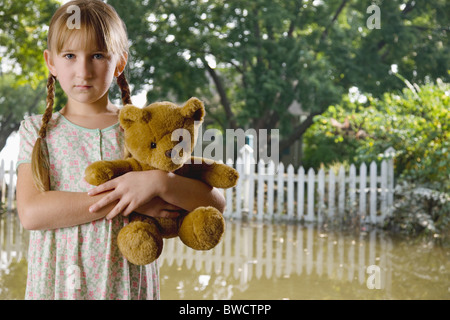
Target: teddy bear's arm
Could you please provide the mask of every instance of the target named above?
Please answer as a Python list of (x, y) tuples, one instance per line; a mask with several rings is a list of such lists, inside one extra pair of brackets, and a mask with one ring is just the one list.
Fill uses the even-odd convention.
[(191, 161), (185, 164), (179, 169), (173, 173), (190, 178), (200, 180), (204, 182), (213, 187), (220, 188), (230, 188), (235, 186), (239, 177), (237, 171), (233, 168), (227, 165), (215, 162), (215, 161), (203, 158), (197, 157), (191, 157)]
[(124, 174), (131, 171), (141, 171), (142, 169), (141, 165), (134, 158), (129, 158), (124, 160), (104, 161), (97, 161), (88, 166), (85, 171), (85, 179), (89, 184), (97, 186), (114, 178)]

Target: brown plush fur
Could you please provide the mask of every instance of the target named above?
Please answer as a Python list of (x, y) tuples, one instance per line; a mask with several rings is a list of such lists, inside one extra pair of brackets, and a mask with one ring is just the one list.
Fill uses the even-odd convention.
[[(191, 156), (200, 126), (205, 114), (203, 103), (196, 98), (190, 98), (182, 108), (170, 102), (158, 102), (141, 109), (128, 105), (121, 110), (119, 118), (120, 123), (125, 133), (125, 145), (131, 156), (123, 160), (109, 161), (98, 161), (87, 167), (85, 174), (86, 181), (93, 185), (99, 185), (118, 176), (130, 171), (152, 170), (157, 169), (174, 173), (187, 177), (201, 180), (213, 187), (222, 188), (230, 188), (236, 185), (238, 178), (238, 173), (232, 167), (202, 158), (195, 158)], [(213, 207), (200, 207), (175, 219), (154, 218), (133, 213), (130, 218), (130, 223), (121, 230), (118, 236), (118, 246), (124, 256), (131, 262), (138, 265), (145, 265), (157, 259), (162, 252), (163, 238), (179, 236), (183, 243), (196, 250), (208, 250), (214, 248), (220, 241), (225, 229), (225, 222), (220, 211)], [(172, 141), (172, 133), (178, 129), (186, 129), (190, 136), (189, 140), (183, 137), (183, 151), (180, 153), (180, 140)]]

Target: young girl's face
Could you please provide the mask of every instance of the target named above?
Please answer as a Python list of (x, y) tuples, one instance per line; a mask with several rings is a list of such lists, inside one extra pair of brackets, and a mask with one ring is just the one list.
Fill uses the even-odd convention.
[(122, 72), (125, 65), (123, 59), (119, 59), (118, 55), (109, 54), (98, 49), (95, 43), (84, 43), (76, 37), (73, 40), (66, 44), (59, 53), (51, 52), (45, 49), (44, 56), (48, 67), (51, 73), (56, 76), (62, 88), (70, 100), (85, 104), (91, 104), (96, 102), (105, 96), (109, 89), (114, 76), (118, 76)]

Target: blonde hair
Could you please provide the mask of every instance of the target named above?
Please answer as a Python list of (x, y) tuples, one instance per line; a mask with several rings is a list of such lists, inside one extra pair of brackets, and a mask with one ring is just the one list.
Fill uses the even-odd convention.
[[(60, 53), (64, 45), (74, 36), (80, 36), (88, 42), (93, 40), (100, 50), (119, 55), (123, 58), (128, 52), (128, 39), (125, 25), (113, 7), (99, 0), (75, 0), (62, 5), (54, 14), (50, 22), (47, 40), (47, 47), (50, 52)], [(52, 115), (54, 102), (56, 77), (50, 73), (47, 82), (47, 91), (46, 108), (42, 118), (42, 124), (36, 141), (33, 149), (31, 162), (32, 168), (33, 178), (37, 188), (41, 191), (49, 190), (49, 162), (48, 157), (44, 151), (46, 149), (45, 140), (47, 132), (47, 127)], [(121, 91), (123, 105), (131, 104), (131, 97), (128, 83), (123, 72), (117, 78), (117, 83)], [(80, 19), (80, 28), (69, 28), (68, 24), (68, 20), (73, 13), (68, 8), (72, 5), (79, 7)]]

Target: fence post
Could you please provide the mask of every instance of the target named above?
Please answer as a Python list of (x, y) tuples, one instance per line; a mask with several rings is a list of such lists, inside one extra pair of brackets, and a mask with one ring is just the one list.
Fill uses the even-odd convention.
[(325, 183), (325, 173), (323, 168), (320, 168), (318, 174), (318, 189), (317, 187), (318, 193), (318, 213), (317, 211), (318, 222), (321, 222), (324, 214), (324, 210), (323, 210), (325, 206), (324, 203)]
[(10, 211), (13, 209), (15, 191), (14, 176), (15, 178), (14, 162), (12, 161), (10, 162), (9, 177), (8, 193), (7, 210)]
[(376, 224), (376, 212), (377, 192), (377, 166), (375, 162), (376, 161), (372, 161), (370, 165), (370, 222), (374, 224), (375, 222)]
[[(231, 216), (233, 212), (233, 189), (231, 188), (229, 188), (225, 190), (226, 200), (226, 209), (224, 215), (226, 217), (231, 217)], [(232, 159), (228, 159), (226, 162), (227, 165), (232, 166), (233, 166), (233, 161)], [(238, 198), (237, 194), (236, 196), (236, 200)]]
[(287, 214), (288, 220), (292, 220), (293, 216), (294, 202), (294, 168), (292, 164), (291, 163), (288, 167), (287, 172)]
[(264, 187), (265, 167), (264, 161), (261, 158), (258, 163), (258, 172), (257, 199), (257, 211), (258, 209), (257, 216), (258, 220), (262, 220), (264, 215), (264, 196), (265, 192)]
[(310, 221), (310, 222), (314, 221), (314, 200), (315, 180), (315, 173), (313, 168), (308, 169), (308, 180), (307, 207), (307, 214), (306, 221)]
[(267, 175), (268, 179), (268, 187), (267, 202), (268, 200), (267, 209), (267, 213), (269, 218), (272, 218), (274, 210), (274, 185), (275, 165), (274, 163), (271, 159), (268, 166), (268, 171)]
[(384, 159), (381, 163), (381, 181), (380, 185), (381, 189), (380, 198), (380, 208), (381, 214), (379, 223), (383, 221), (386, 215), (387, 207), (387, 163)]
[(4, 178), (5, 176), (5, 164), (3, 159), (1, 160), (0, 171), (0, 184), (1, 202), (5, 204), (6, 198), (5, 189), (6, 191)]
[(360, 192), (359, 199), (359, 214), (361, 219), (364, 215), (364, 220), (367, 220), (366, 205), (366, 187), (367, 183), (366, 179), (367, 175), (367, 167), (365, 163), (362, 163), (360, 167), (359, 176), (360, 174), (359, 188)]
[(283, 163), (279, 162), (277, 169), (277, 213), (276, 218), (280, 220), (283, 211), (284, 203), (284, 172), (285, 168)]
[(350, 168), (349, 177), (349, 204), (350, 208), (349, 208), (352, 213), (356, 211), (355, 209), (356, 205), (355, 199), (356, 193), (356, 168), (354, 164), (351, 164)]
[[(244, 191), (243, 195), (244, 199), (243, 204), (243, 210), (250, 213), (250, 206), (253, 210), (253, 206), (250, 202), (250, 184), (253, 183), (251, 175), (251, 165), (255, 162), (253, 155), (253, 148), (249, 144), (245, 144), (240, 150), (241, 155), (243, 162), (243, 168), (244, 182), (243, 187)], [(251, 143), (253, 142), (248, 142)]]
[(305, 172), (303, 167), (302, 166), (298, 169), (297, 186), (297, 215), (299, 220), (303, 219), (304, 217), (304, 197), (305, 177)]
[(329, 179), (328, 194), (328, 198), (329, 214), (328, 214), (330, 218), (333, 217), (335, 212), (334, 213), (335, 207), (334, 209), (335, 203), (335, 175), (332, 167), (329, 170)]
[(339, 190), (338, 201), (338, 209), (339, 217), (343, 217), (344, 216), (345, 204), (345, 171), (343, 166), (341, 165), (338, 172), (338, 183), (339, 187), (338, 192)]
[(387, 199), (387, 205), (389, 208), (393, 205), (394, 193), (394, 159), (396, 151), (393, 147), (389, 147), (384, 153), (386, 158), (387, 158), (387, 186), (388, 190)]
[(244, 166), (242, 158), (238, 157), (236, 163), (236, 168), (240, 177), (245, 177), (242, 179), (243, 178), (238, 179), (238, 181), (236, 187), (236, 206), (234, 214), (234, 217), (238, 218), (239, 220), (242, 216), (242, 203), (244, 199), (243, 200), (242, 190), (243, 184), (246, 179), (244, 171)]

